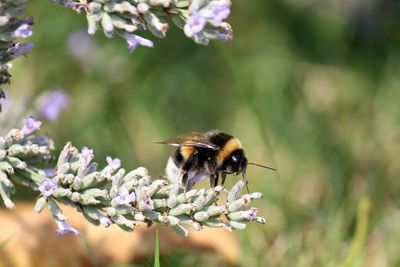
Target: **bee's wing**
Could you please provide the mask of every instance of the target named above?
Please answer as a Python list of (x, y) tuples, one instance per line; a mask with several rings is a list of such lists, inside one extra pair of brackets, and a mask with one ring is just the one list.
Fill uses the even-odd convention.
[(206, 148), (214, 150), (219, 150), (220, 148), (214, 144), (208, 141), (204, 133), (191, 132), (193, 133), (189, 133), (181, 135), (177, 138), (175, 139), (158, 142), (154, 143), (160, 144), (164, 144), (181, 147), (182, 146), (188, 146), (193, 147)]

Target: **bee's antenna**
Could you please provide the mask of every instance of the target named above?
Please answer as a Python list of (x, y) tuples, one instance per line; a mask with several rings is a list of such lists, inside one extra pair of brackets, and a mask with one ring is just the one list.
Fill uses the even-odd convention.
[(245, 170), (247, 169), (244, 169), (244, 170), (242, 174), (242, 178), (245, 184), (246, 188), (248, 194), (250, 194), (249, 187), (248, 186), (248, 182), (245, 175), (246, 171)]
[(253, 165), (264, 168), (269, 169), (275, 171), (277, 171), (277, 169), (264, 165), (259, 164), (250, 162), (246, 163), (249, 165)]

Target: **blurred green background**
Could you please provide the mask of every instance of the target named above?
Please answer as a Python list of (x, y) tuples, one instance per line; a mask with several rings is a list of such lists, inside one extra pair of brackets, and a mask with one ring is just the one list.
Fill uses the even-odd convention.
[[(229, 20), (234, 29), (234, 40), (228, 44), (215, 42), (206, 47), (200, 46), (185, 37), (182, 31), (171, 25), (167, 38), (159, 40), (152, 36), (142, 34), (155, 42), (155, 49), (139, 48), (130, 55), (122, 38), (107, 39), (100, 33), (91, 39), (80, 60), (70, 55), (67, 45), (72, 33), (86, 28), (85, 18), (47, 1), (31, 1), (27, 12), (35, 17), (33, 41), (36, 47), (28, 57), (17, 61), (13, 70), (12, 92), (21, 95), (34, 95), (56, 86), (64, 88), (71, 97), (71, 104), (57, 123), (47, 123), (43, 130), (53, 137), (60, 150), (66, 141), (72, 141), (76, 147), (87, 146), (94, 149), (97, 160), (104, 163), (106, 155), (120, 158), (127, 169), (145, 165), (155, 177), (161, 175), (172, 148), (152, 144), (152, 142), (170, 138), (182, 132), (220, 129), (231, 133), (241, 139), (250, 160), (276, 167), (278, 172), (249, 167), (248, 174), (250, 189), (262, 192), (265, 199), (252, 204), (260, 208), (259, 213), (267, 218), (266, 225), (250, 224), (247, 230), (233, 233), (239, 238), (242, 252), (239, 266), (400, 266), (400, 178), (399, 153), (400, 149), (400, 2), (395, 0), (346, 1), (324, 0), (256, 0), (252, 1), (233, 1), (233, 12)], [(161, 257), (162, 266), (218, 266), (218, 259), (195, 252), (178, 251)], [(228, 186), (232, 185), (238, 177), (229, 177)]]

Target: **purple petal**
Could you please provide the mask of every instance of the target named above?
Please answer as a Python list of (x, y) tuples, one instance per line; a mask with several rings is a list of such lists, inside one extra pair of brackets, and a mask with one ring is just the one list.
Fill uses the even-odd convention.
[(21, 131), (25, 136), (29, 135), (35, 131), (39, 129), (42, 123), (34, 118), (35, 117), (31, 116), (25, 119), (24, 120), (24, 124), (21, 130)]
[(144, 205), (147, 210), (153, 210), (154, 208), (154, 204), (153, 200), (149, 197), (148, 196), (145, 200), (144, 198)]
[(121, 160), (117, 158), (113, 159), (109, 156), (108, 157), (107, 155), (106, 160), (108, 164), (108, 166), (110, 166), (113, 170), (118, 169), (121, 165)]
[(100, 218), (100, 222), (104, 227), (108, 228), (112, 223), (110, 219), (107, 217), (105, 216)]
[(32, 34), (31, 26), (29, 24), (25, 23), (24, 23), (17, 28), (14, 33), (16, 37), (21, 38), (27, 38), (31, 36)]
[(16, 43), (12, 49), (10, 51), (10, 56), (13, 58), (17, 58), (21, 56), (25, 55), (30, 52), (33, 48), (34, 47), (32, 43), (28, 42), (29, 43)]
[(93, 158), (93, 150), (88, 148), (89, 147), (84, 146), (82, 149), (81, 155), (82, 153), (83, 161), (86, 168), (90, 163)]
[(124, 188), (120, 188), (120, 190), (119, 194), (116, 199), (120, 205), (128, 205), (136, 200), (136, 195), (133, 191), (130, 195), (128, 189)]
[(186, 35), (186, 36), (191, 37), (200, 32), (204, 29), (205, 26), (207, 21), (205, 17), (201, 16), (199, 13), (195, 12), (194, 11), (187, 21), (186, 25), (184, 27), (184, 31)]
[(216, 25), (220, 25), (223, 21), (224, 20), (229, 17), (230, 13), (230, 5), (228, 4), (225, 4), (221, 5), (217, 5), (211, 8), (212, 13), (213, 13), (211, 18), (209, 19), (212, 20)]
[(247, 211), (247, 218), (249, 221), (253, 221), (257, 218), (257, 214), (258, 210), (257, 208), (251, 208), (251, 209)]
[(54, 191), (57, 187), (57, 182), (56, 182), (53, 180), (46, 178), (44, 178), (38, 188), (42, 195), (47, 197), (52, 195)]
[(125, 33), (124, 36), (128, 44), (128, 48), (131, 54), (134, 51), (138, 45), (145, 46), (153, 48), (154, 46), (153, 42), (149, 40), (134, 34)]
[(78, 236), (81, 236), (80, 232), (74, 228), (69, 225), (66, 221), (58, 220), (56, 220), (56, 221), (58, 228), (56, 231), (57, 234), (60, 235), (65, 235), (69, 233), (72, 233)]

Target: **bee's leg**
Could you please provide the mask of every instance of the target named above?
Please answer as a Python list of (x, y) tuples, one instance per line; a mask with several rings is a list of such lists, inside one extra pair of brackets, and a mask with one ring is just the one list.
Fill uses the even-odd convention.
[(186, 193), (188, 185), (188, 171), (183, 170), (182, 183), (182, 185), (184, 189), (184, 193)]
[(246, 187), (247, 193), (250, 194), (250, 191), (248, 185), (248, 181), (246, 180), (244, 180)]
[(217, 204), (218, 198), (218, 196), (215, 190), (216, 185), (217, 187), (218, 181), (218, 173), (212, 173), (214, 174), (210, 174), (210, 185), (213, 191), (215, 198), (215, 204)]
[(226, 174), (227, 175), (225, 171), (222, 171), (221, 174), (221, 185), (224, 186), (226, 178)]
[(213, 187), (213, 189), (218, 185), (219, 175), (218, 173), (213, 173), (211, 174), (210, 175), (210, 185), (212, 189)]
[(245, 172), (243, 172), (243, 174), (242, 179), (245, 184), (248, 195), (250, 193), (248, 185), (248, 182), (245, 175)]

